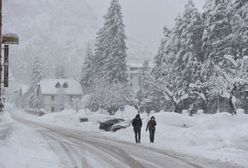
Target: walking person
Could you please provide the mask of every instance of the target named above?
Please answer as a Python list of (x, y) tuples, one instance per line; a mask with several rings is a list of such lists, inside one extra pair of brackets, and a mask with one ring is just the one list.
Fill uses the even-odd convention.
[(132, 120), (132, 124), (134, 131), (135, 135), (135, 139), (136, 143), (140, 143), (141, 135), (142, 119), (141, 121), (140, 116), (138, 113), (135, 118)]
[(146, 131), (149, 129), (150, 138), (150, 142), (153, 143), (154, 142), (155, 130), (156, 123), (155, 118), (153, 115), (147, 124)]

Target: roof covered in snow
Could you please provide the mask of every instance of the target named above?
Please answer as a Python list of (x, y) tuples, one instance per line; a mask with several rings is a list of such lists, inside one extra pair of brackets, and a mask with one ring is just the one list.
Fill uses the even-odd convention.
[(40, 86), (41, 94), (60, 94), (62, 92), (63, 94), (72, 95), (82, 95), (82, 90), (81, 86), (79, 82), (73, 79), (43, 79), (42, 81), (41, 79)]

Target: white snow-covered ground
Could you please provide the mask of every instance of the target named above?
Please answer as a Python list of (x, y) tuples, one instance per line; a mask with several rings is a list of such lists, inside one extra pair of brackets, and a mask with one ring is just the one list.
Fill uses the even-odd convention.
[[(16, 168), (14, 167), (23, 168), (57, 168), (64, 167), (60, 163), (57, 157), (45, 140), (42, 136), (26, 126), (23, 125), (12, 120), (8, 113), (6, 113), (2, 116), (3, 122), (10, 124), (11, 130), (8, 134), (4, 139), (0, 139), (0, 168)], [(0, 126), (1, 129), (1, 123)]]
[[(143, 122), (142, 133), (142, 137), (141, 141), (143, 145), (156, 148), (170, 150), (179, 153), (183, 153), (196, 157), (201, 157), (213, 160), (232, 163), (234, 165), (245, 167), (248, 167), (248, 162), (247, 158), (248, 154), (248, 115), (240, 113), (237, 115), (233, 116), (227, 113), (220, 113), (212, 115), (201, 114), (191, 117), (185, 114), (180, 114), (168, 112), (152, 113), (149, 117), (145, 114), (140, 114)], [(10, 110), (18, 115), (25, 115), (25, 118), (29, 118), (36, 121), (43, 122), (85, 131), (97, 132), (106, 136), (110, 136), (125, 141), (134, 142), (133, 130), (131, 126), (125, 129), (114, 132), (106, 132), (98, 129), (100, 121), (105, 121), (112, 118), (123, 118), (127, 120), (127, 122), (131, 121), (137, 112), (134, 108), (126, 106), (124, 113), (118, 112), (115, 116), (110, 116), (105, 112), (97, 112), (93, 113), (89, 111), (80, 110), (79, 112), (75, 112), (75, 110), (65, 110), (62, 112), (47, 114), (41, 117), (34, 116), (24, 113), (19, 110)], [(15, 125), (11, 135), (7, 141), (0, 141), (0, 163), (5, 160), (7, 156), (1, 157), (2, 150), (8, 150), (14, 152), (14, 156), (18, 156), (18, 152), (16, 152), (15, 146), (24, 148), (24, 152), (30, 156), (31, 151), (27, 152), (30, 149), (25, 147), (22, 143), (31, 143), (35, 146), (38, 146), (38, 150), (33, 151), (42, 151), (34, 154), (32, 160), (35, 161), (39, 161), (37, 157), (43, 153), (45, 157), (48, 161), (45, 167), (57, 167), (48, 164), (57, 164), (55, 156), (51, 153), (49, 153), (49, 147), (45, 145), (41, 137), (25, 127), (17, 127)], [(149, 133), (144, 130), (151, 115), (155, 116), (157, 123), (157, 127), (155, 135), (155, 144), (149, 144)], [(80, 123), (79, 119), (84, 117), (88, 118), (89, 122)], [(25, 134), (25, 131), (27, 135), (29, 133), (34, 137), (22, 137), (20, 133)], [(8, 156), (12, 156), (11, 152), (9, 152)], [(49, 162), (51, 159), (54, 162)], [(17, 141), (18, 138), (21, 142)], [(22, 153), (21, 148), (20, 151)]]

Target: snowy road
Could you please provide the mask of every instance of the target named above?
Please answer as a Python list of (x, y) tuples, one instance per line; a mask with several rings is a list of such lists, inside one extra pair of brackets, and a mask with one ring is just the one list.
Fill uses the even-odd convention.
[(167, 151), (147, 147), (141, 144), (137, 144), (120, 141), (101, 135), (98, 133), (91, 133), (52, 125), (29, 120), (23, 118), (19, 116), (13, 116), (14, 119), (36, 130), (46, 139), (50, 146), (60, 159), (64, 168), (137, 168), (208, 168), (229, 168), (230, 166), (215, 162), (203, 159), (198, 159), (172, 153), (172, 154)]

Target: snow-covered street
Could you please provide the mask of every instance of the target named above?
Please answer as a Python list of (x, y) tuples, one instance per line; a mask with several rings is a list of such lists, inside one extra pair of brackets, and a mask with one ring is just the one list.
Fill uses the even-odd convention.
[(43, 135), (54, 151), (59, 156), (60, 160), (64, 162), (64, 167), (100, 167), (107, 168), (111, 167), (116, 168), (133, 167), (137, 168), (142, 167), (171, 167), (186, 168), (197, 167), (192, 161), (192, 163), (185, 159), (178, 159), (177, 157), (171, 156), (165, 152), (153, 150), (142, 146), (138, 146), (132, 143), (126, 143), (119, 141), (114, 140), (111, 138), (107, 138), (98, 134), (92, 134), (88, 132), (84, 132), (71, 129), (44, 124), (38, 124), (24, 120), (18, 119), (21, 121), (30, 125)]
[[(132, 128), (128, 128), (114, 133), (108, 132), (108, 133), (99, 131), (97, 122), (94, 117), (103, 119), (104, 114), (87, 114), (91, 122), (83, 124), (72, 122), (67, 122), (84, 115), (83, 112), (77, 113), (70, 111), (45, 115), (44, 117), (36, 117), (10, 107), (10, 113), (16, 121), (13, 121), (16, 128), (9, 137), (8, 142), (13, 144), (1, 144), (0, 148), (1, 152), (1, 168), (6, 168), (19, 165), (20, 168), (32, 167), (46, 167), (57, 168), (91, 167), (96, 168), (101, 167), (105, 168), (114, 167), (129, 167), (136, 168), (141, 167), (182, 168), (223, 168), (234, 167), (232, 168), (243, 167), (231, 161), (224, 162), (217, 159), (208, 159), (199, 154), (199, 156), (192, 156), (197, 151), (188, 152), (188, 154), (182, 154), (183, 149), (177, 149), (176, 146), (178, 139), (174, 139), (174, 147), (172, 141), (168, 141), (169, 138), (173, 138), (168, 131), (167, 138), (162, 141), (163, 135), (159, 135), (161, 130), (166, 128), (158, 128), (158, 132), (156, 144), (149, 144), (144, 134), (142, 137), (142, 144), (134, 144), (133, 139)], [(75, 116), (66, 121), (65, 113), (70, 113)], [(190, 137), (196, 135), (183, 135), (186, 143)], [(131, 114), (119, 114), (126, 118)], [(27, 151), (25, 155), (21, 155), (20, 151)], [(198, 153), (204, 152), (199, 146)], [(18, 157), (16, 162), (9, 162), (8, 160), (14, 160)], [(27, 141), (26, 143), (17, 142), (21, 138), (22, 142)], [(184, 122), (188, 127), (191, 123)], [(159, 124), (162, 122), (158, 119)], [(173, 122), (171, 117), (169, 120)], [(13, 152), (5, 152), (8, 150)], [(12, 159), (6, 157), (11, 157), (12, 154)], [(181, 146), (186, 145), (182, 143)], [(214, 150), (218, 151), (218, 149), (212, 149)], [(2, 154), (9, 153), (6, 155)], [(180, 121), (173, 124), (181, 122)], [(19, 162), (23, 164), (18, 164)]]

